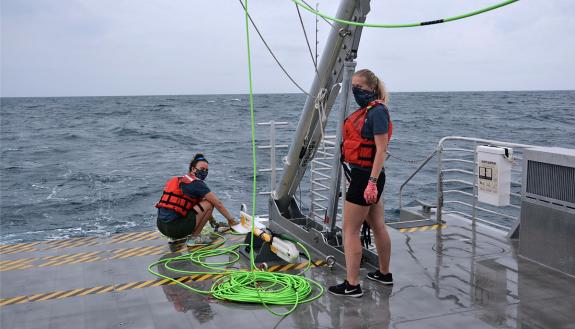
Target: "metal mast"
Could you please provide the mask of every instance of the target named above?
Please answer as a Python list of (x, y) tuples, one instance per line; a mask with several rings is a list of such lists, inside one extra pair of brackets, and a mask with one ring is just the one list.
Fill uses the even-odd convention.
[[(332, 27), (318, 66), (318, 70), (311, 87), (302, 112), (296, 131), (295, 136), (285, 161), (283, 173), (280, 183), (272, 195), (281, 214), (289, 218), (289, 205), (304, 174), (309, 163), (313, 158), (322, 136), (329, 114), (339, 92), (343, 74), (343, 68), (346, 61), (353, 61), (357, 56), (357, 51), (361, 35), (362, 27), (349, 25), (333, 22)], [(365, 22), (366, 16), (370, 9), (370, 0), (342, 0), (336, 15), (338, 19), (361, 22)]]

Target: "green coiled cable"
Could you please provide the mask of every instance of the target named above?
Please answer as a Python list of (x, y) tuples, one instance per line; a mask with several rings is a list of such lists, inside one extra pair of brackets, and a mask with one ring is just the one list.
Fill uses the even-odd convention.
[[(230, 265), (238, 261), (240, 256), (236, 249), (247, 246), (246, 244), (237, 244), (225, 247), (221, 247), (227, 240), (222, 236), (215, 233), (222, 240), (212, 245), (207, 245), (199, 249), (183, 255), (156, 261), (148, 266), (148, 271), (159, 277), (170, 281), (198, 294), (209, 294), (218, 299), (237, 302), (254, 303), (262, 303), (267, 310), (276, 315), (281, 316), (287, 315), (294, 311), (299, 304), (313, 301), (321, 296), (324, 291), (323, 286), (315, 281), (302, 276), (311, 266), (311, 258), (308, 250), (301, 243), (297, 242), (298, 247), (302, 249), (308, 260), (307, 266), (297, 275), (292, 274), (267, 272), (257, 269), (246, 270), (228, 269), (220, 267)], [(192, 287), (175, 279), (159, 273), (154, 270), (154, 266), (163, 266), (167, 269), (182, 276), (205, 275), (221, 276), (215, 280), (209, 290), (203, 290)], [(193, 263), (211, 271), (195, 271), (180, 269), (173, 265), (179, 262)], [(222, 262), (207, 262), (207, 258), (225, 255), (226, 254), (233, 254), (233, 259)], [(268, 305), (291, 305), (288, 311), (281, 313), (273, 311)], [(315, 288), (317, 293), (311, 296)]]

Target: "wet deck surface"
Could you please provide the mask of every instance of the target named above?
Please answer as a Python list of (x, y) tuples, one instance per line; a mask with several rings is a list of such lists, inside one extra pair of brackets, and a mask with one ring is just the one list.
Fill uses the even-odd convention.
[[(44, 242), (0, 247), (0, 327), (5, 328), (211, 328), (491, 328), (575, 328), (575, 279), (515, 257), (515, 247), (499, 232), (482, 226), (472, 230), (470, 224), (453, 216), (447, 216), (447, 226), (440, 229), (403, 233), (389, 228), (392, 239), (392, 268), (396, 285), (387, 287), (365, 279), (361, 284), (365, 294), (361, 299), (336, 297), (326, 293), (316, 301), (300, 305), (296, 311), (284, 318), (273, 315), (259, 305), (227, 302), (196, 294), (176, 285), (171, 285), (147, 272), (147, 265), (171, 254), (167, 243), (155, 232), (141, 232), (115, 235), (109, 238), (91, 238), (52, 242)], [(345, 276), (344, 270), (338, 267), (331, 269), (319, 262), (306, 275), (326, 287), (342, 281)], [(213, 278), (209, 276), (180, 278), (186, 284), (205, 290), (210, 286)], [(229, 244), (241, 243), (241, 237), (227, 235)], [(292, 268), (280, 267), (270, 269), (298, 273)], [(313, 260), (323, 260), (323, 255), (312, 255)], [(274, 307), (278, 312), (286, 312), (286, 307)], [(361, 269), (364, 276), (368, 269)], [(243, 258), (240, 264), (248, 264)]]

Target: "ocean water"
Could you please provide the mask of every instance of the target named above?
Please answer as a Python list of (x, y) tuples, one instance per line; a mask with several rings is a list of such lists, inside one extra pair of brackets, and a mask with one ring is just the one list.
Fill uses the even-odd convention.
[[(45, 239), (56, 239), (155, 229), (155, 205), (167, 178), (186, 172), (191, 157), (197, 152), (203, 152), (210, 162), (210, 173), (206, 182), (232, 212), (237, 214), (242, 203), (251, 204), (252, 182), (252, 163), (248, 99), (246, 95), (207, 95), (197, 96), (81, 97), (65, 98), (1, 98), (1, 147), (0, 188), (1, 243), (14, 243)], [(443, 136), (460, 135), (529, 144), (575, 148), (575, 91), (480, 92), (396, 93), (391, 95), (390, 108), (394, 125), (394, 135), (390, 148), (392, 154), (403, 159), (416, 161), (428, 155)], [(271, 120), (289, 122), (287, 127), (279, 129), (277, 143), (291, 143), (305, 97), (300, 94), (255, 95), (255, 120), (262, 123)], [(386, 164), (386, 215), (391, 221), (397, 216), (397, 196), (400, 185), (414, 169), (414, 165), (391, 158)], [(433, 200), (435, 189), (435, 169), (431, 167), (421, 172), (405, 199), (409, 201), (418, 198)], [(269, 176), (262, 173), (257, 176), (257, 192), (269, 191)], [(268, 144), (267, 128), (258, 125), (256, 132), (258, 145)], [(258, 168), (269, 167), (269, 157), (265, 150), (257, 150)], [(259, 196), (256, 205), (256, 213), (267, 215), (267, 197)], [(329, 130), (333, 131), (338, 106), (332, 112)]]

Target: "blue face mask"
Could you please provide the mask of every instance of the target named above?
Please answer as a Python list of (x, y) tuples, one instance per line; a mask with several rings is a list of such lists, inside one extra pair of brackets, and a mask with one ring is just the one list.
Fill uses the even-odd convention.
[(352, 87), (352, 91), (356, 102), (362, 108), (367, 106), (368, 104), (376, 99), (376, 96), (374, 92), (369, 91), (356, 87)]
[(208, 175), (208, 171), (207, 169), (203, 170), (200, 170), (196, 168), (195, 177), (202, 181), (206, 179)]

